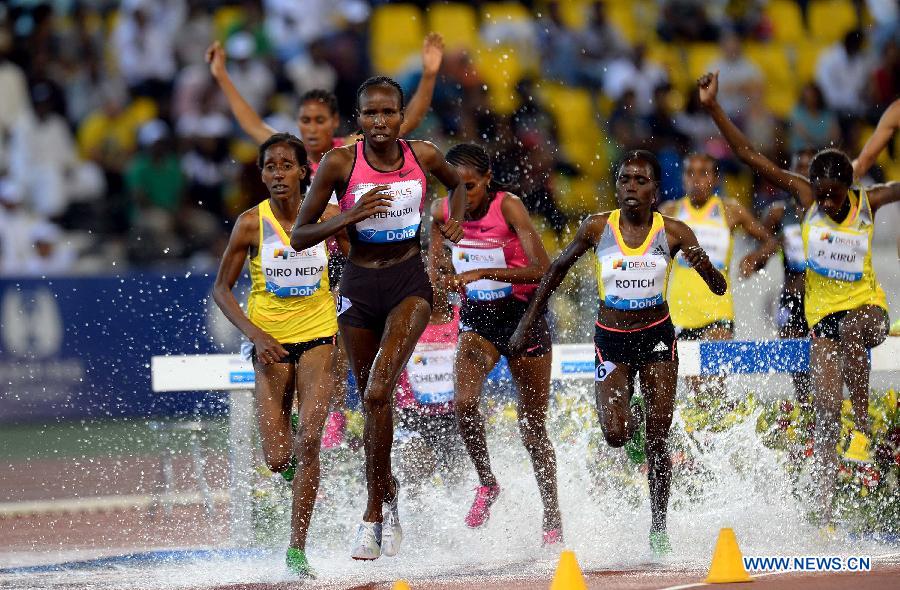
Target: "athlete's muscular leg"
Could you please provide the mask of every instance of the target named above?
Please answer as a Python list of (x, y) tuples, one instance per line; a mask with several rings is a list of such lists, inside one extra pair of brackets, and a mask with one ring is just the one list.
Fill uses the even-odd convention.
[(255, 378), (255, 392), (257, 416), (261, 442), (266, 465), (274, 472), (281, 472), (289, 466), (293, 452), (292, 435), (290, 424), (290, 415), (295, 392), (295, 368), (293, 363), (278, 363), (267, 365), (255, 360), (254, 364)]
[(814, 456), (817, 479), (821, 486), (820, 506), (824, 511), (823, 516), (827, 523), (831, 517), (831, 502), (837, 471), (837, 458), (836, 449), (840, 428), (840, 415), (842, 400), (842, 373), (843, 357), (841, 343), (835, 340), (814, 337), (811, 341), (810, 350), (810, 363), (813, 388), (813, 406), (815, 413)]
[(509, 360), (511, 373), (519, 392), (518, 418), (519, 428), (523, 443), (531, 458), (544, 509), (543, 526), (544, 531), (561, 528), (561, 519), (558, 501), (555, 453), (546, 431), (546, 417), (549, 400), (552, 354), (548, 353), (538, 357), (521, 357)]
[(454, 363), (455, 381), (454, 408), (460, 433), (477, 473), (481, 486), (496, 486), (497, 482), (491, 470), (483, 417), (480, 411), (481, 392), (487, 376), (499, 359), (499, 353), (491, 343), (476, 333), (467, 331), (460, 334)]
[(372, 331), (351, 327), (344, 332), (351, 365), (359, 383), (365, 383), (365, 389), (362, 397), (366, 414), (365, 418), (364, 439), (368, 500), (363, 520), (367, 522), (382, 522), (382, 503), (390, 493), (390, 456), (393, 436), (392, 405), (393, 393), (400, 375), (427, 324), (431, 311), (429, 303), (420, 297), (410, 296), (399, 303), (389, 314), (379, 341), (374, 340), (379, 336)]
[(869, 349), (881, 344), (886, 339), (888, 322), (886, 310), (877, 306), (865, 305), (851, 311), (840, 321), (840, 338), (843, 356), (843, 382), (847, 385), (854, 412), (857, 429), (863, 432), (869, 432), (868, 404), (870, 371)]
[(634, 373), (629, 365), (619, 364), (612, 369), (606, 369), (603, 375), (597, 377), (595, 381), (595, 399), (601, 428), (609, 445), (616, 448), (621, 447), (631, 438), (637, 425), (632, 418), (630, 407), (630, 401), (634, 391)]
[(310, 520), (319, 486), (320, 470), (319, 456), (323, 429), (332, 395), (333, 379), (330, 362), (333, 356), (334, 345), (322, 345), (307, 351), (301, 356), (296, 372), (296, 389), (299, 398), (298, 411), (298, 429), (294, 439), (294, 453), (297, 459), (297, 472), (293, 481), (293, 493), (291, 539), (291, 547), (304, 549)]
[(673, 416), (677, 377), (677, 361), (665, 361), (646, 364), (640, 371), (641, 388), (646, 400), (646, 452), (648, 464), (648, 481), (650, 490), (653, 531), (665, 531), (667, 510), (671, 480), (671, 460), (667, 442)]

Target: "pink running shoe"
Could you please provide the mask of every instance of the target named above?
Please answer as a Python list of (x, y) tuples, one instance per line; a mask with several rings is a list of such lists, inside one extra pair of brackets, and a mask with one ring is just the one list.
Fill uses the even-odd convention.
[(343, 441), (346, 424), (346, 418), (343, 412), (336, 411), (329, 414), (322, 440), (321, 447), (325, 450), (331, 450), (340, 447)]
[(557, 528), (543, 532), (542, 547), (548, 547), (560, 544), (563, 542), (563, 538), (561, 529)]
[(492, 486), (480, 486), (476, 488), (476, 495), (470, 510), (465, 518), (465, 523), (468, 528), (477, 528), (483, 526), (487, 521), (490, 515), (490, 508), (499, 495), (500, 491), (499, 484)]

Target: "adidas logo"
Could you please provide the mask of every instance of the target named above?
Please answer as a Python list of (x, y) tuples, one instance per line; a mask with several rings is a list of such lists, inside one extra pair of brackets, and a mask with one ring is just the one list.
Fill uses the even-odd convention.
[(657, 245), (652, 252), (652, 255), (665, 256), (665, 252), (662, 246), (661, 245)]
[(669, 350), (668, 346), (662, 341), (661, 341), (657, 343), (657, 344), (652, 350), (652, 352), (668, 352)]

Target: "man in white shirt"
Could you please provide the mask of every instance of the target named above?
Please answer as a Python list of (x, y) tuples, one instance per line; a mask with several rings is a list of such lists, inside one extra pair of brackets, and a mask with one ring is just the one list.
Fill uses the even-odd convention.
[(611, 62), (607, 70), (604, 82), (604, 93), (617, 102), (628, 89), (635, 91), (635, 107), (639, 115), (646, 116), (654, 111), (653, 97), (655, 89), (668, 81), (668, 75), (664, 69), (646, 59), (646, 47), (640, 43), (634, 49), (630, 57), (617, 59)]
[(746, 107), (749, 96), (757, 94), (761, 88), (763, 80), (762, 74), (757, 66), (743, 55), (740, 37), (732, 32), (724, 33), (720, 42), (722, 57), (712, 62), (708, 67), (708, 71), (719, 72), (719, 102), (728, 115), (739, 119), (742, 109)]
[(872, 67), (871, 60), (862, 50), (863, 42), (863, 35), (861, 31), (850, 31), (845, 37), (843, 42), (834, 44), (820, 56), (816, 70), (816, 80), (823, 93), (827, 106), (843, 117), (861, 114), (865, 108), (864, 92), (869, 81)]

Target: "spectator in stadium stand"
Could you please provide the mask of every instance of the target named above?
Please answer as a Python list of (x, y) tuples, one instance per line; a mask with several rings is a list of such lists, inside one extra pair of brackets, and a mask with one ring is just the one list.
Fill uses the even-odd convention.
[(176, 73), (175, 48), (175, 37), (186, 15), (184, 9), (185, 4), (179, 0), (126, 0), (122, 5), (119, 18), (111, 39), (120, 72), (134, 95), (147, 96), (162, 100), (161, 106), (165, 105), (171, 92), (171, 85)]
[(285, 74), (292, 84), (295, 94), (300, 96), (314, 89), (323, 89), (333, 93), (337, 80), (337, 73), (335, 69), (328, 61), (328, 49), (327, 42), (321, 39), (317, 39), (310, 44), (307, 52), (294, 58), (285, 65)]
[(179, 128), (179, 134), (188, 139), (191, 146), (182, 157), (182, 166), (187, 182), (187, 192), (192, 204), (217, 216), (224, 223), (227, 219), (224, 200), (226, 183), (236, 172), (236, 166), (231, 159), (228, 150), (228, 139), (232, 132), (231, 121), (224, 115), (217, 112), (209, 112), (198, 117), (190, 127)]
[(26, 209), (22, 193), (11, 180), (0, 178), (0, 275), (9, 276), (22, 274), (24, 262), (30, 254), (31, 246), (30, 228), (36, 223), (36, 218)]
[(634, 105), (639, 115), (644, 116), (650, 114), (653, 108), (652, 100), (654, 89), (668, 81), (668, 76), (665, 70), (657, 64), (647, 59), (646, 53), (647, 47), (643, 44), (637, 44), (628, 56), (614, 60), (609, 64), (604, 81), (604, 92), (614, 100), (619, 100), (628, 88), (634, 90), (635, 94)]
[(232, 35), (226, 42), (226, 48), (229, 60), (228, 72), (232, 82), (238, 91), (255, 111), (262, 112), (266, 110), (266, 105), (275, 87), (275, 80), (268, 66), (255, 56), (256, 52), (256, 43), (254, 37), (248, 32), (241, 31)]
[(635, 91), (629, 88), (625, 90), (615, 104), (608, 123), (608, 130), (611, 137), (614, 141), (615, 146), (624, 151), (638, 146), (649, 133), (643, 119), (638, 114), (635, 105)]
[(29, 276), (56, 276), (72, 274), (74, 270), (77, 254), (70, 244), (65, 241), (62, 232), (58, 226), (47, 221), (42, 221), (33, 225), (30, 232), (31, 251), (23, 264), (23, 274)]
[(881, 58), (873, 73), (872, 80), (872, 102), (877, 109), (887, 108), (896, 97), (900, 96), (900, 38), (895, 38), (885, 44), (883, 51), (878, 54)]
[(9, 24), (0, 21), (0, 105), (4, 105), (0, 109), (0, 175), (8, 168), (8, 148), (7, 144), (9, 136), (15, 123), (22, 118), (31, 108), (25, 72), (16, 64), (10, 60), (13, 44), (13, 36)]
[(848, 119), (863, 113), (865, 108), (865, 99), (869, 86), (873, 60), (863, 51), (864, 37), (861, 30), (847, 32), (842, 42), (835, 43), (821, 54), (816, 66), (816, 81), (823, 93), (827, 107), (836, 112), (844, 128)]
[(541, 17), (536, 23), (538, 47), (541, 53), (541, 69), (543, 78), (569, 85), (573, 85), (579, 82), (578, 57), (580, 50), (576, 32), (566, 25), (562, 18), (559, 1), (553, 0), (546, 4), (546, 8)]
[(813, 82), (808, 82), (801, 91), (800, 99), (794, 108), (790, 116), (790, 149), (795, 152), (806, 147), (811, 147), (819, 149), (837, 144), (840, 139), (840, 130), (836, 115), (826, 107), (822, 90)]
[(669, 43), (678, 41), (687, 42), (694, 42), (698, 41), (711, 42), (717, 40), (719, 32), (710, 20), (706, 11), (706, 3), (700, 0), (664, 0), (659, 11), (660, 15), (657, 30), (660, 39)]
[(167, 124), (157, 118), (143, 125), (138, 134), (139, 151), (128, 163), (125, 176), (131, 204), (132, 218), (145, 215), (148, 210), (161, 210), (172, 216), (181, 208), (185, 185), (185, 180), (178, 155), (172, 144), (172, 136)]
[(720, 39), (721, 57), (706, 66), (707, 71), (720, 71), (720, 103), (725, 111), (732, 117), (741, 117), (743, 108), (747, 103), (747, 97), (753, 90), (762, 86), (762, 75), (758, 67), (743, 55), (742, 43), (740, 38), (735, 32), (724, 32)]
[(606, 12), (606, 2), (596, 1), (591, 4), (587, 24), (584, 29), (577, 33), (577, 42), (580, 49), (577, 56), (580, 82), (592, 88), (598, 88), (602, 86), (605, 71), (610, 61), (626, 55), (630, 48), (627, 42), (615, 26), (609, 22)]
[(80, 161), (69, 125), (65, 118), (54, 109), (58, 102), (54, 88), (47, 84), (40, 83), (32, 88), (33, 116), (22, 116), (15, 125), (10, 142), (10, 175), (24, 193), (30, 208), (37, 214), (48, 218), (61, 216), (73, 201), (87, 201), (100, 198), (106, 189), (102, 171), (93, 163)]

